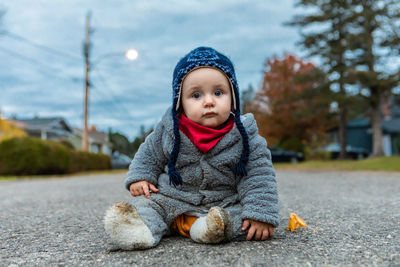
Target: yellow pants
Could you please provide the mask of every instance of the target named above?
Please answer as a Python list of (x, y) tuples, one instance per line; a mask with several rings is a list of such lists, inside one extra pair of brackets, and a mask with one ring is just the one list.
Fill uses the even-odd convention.
[(190, 238), (190, 229), (193, 224), (198, 218), (198, 217), (186, 215), (187, 214), (182, 214), (177, 217), (174, 220), (171, 225), (171, 229), (179, 233), (181, 235)]

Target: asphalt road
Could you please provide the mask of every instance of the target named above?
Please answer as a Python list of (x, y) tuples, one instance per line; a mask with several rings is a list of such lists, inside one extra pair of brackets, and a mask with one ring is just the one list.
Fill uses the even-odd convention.
[[(204, 245), (195, 243), (182, 237), (167, 237), (156, 248), (142, 251), (116, 251), (108, 242), (103, 229), (102, 218), (104, 211), (116, 201), (129, 201), (129, 193), (123, 187), (124, 174), (88, 176), (34, 180), (12, 181), (0, 181), (0, 266), (90, 266), (208, 266), (321, 265), (361, 265), (400, 266), (400, 173), (354, 172), (306, 172), (278, 171), (277, 176), (280, 196), (281, 224), (276, 230), (274, 239), (262, 242), (237, 242), (215, 245)], [(291, 211), (303, 218), (310, 228), (299, 229), (292, 233), (285, 230)]]

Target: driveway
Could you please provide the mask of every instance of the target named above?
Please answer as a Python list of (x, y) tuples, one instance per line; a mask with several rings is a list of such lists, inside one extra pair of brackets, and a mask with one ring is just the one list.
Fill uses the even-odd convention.
[[(274, 239), (263, 242), (236, 242), (214, 245), (197, 244), (182, 237), (167, 237), (156, 248), (142, 251), (117, 251), (107, 242), (102, 223), (102, 216), (107, 207), (118, 201), (130, 201), (129, 193), (123, 187), (124, 174), (99, 175), (35, 180), (7, 181), (0, 182), (0, 266), (52, 265), (85, 266), (136, 266), (252, 266), (275, 265), (382, 265), (400, 266), (400, 173), (366, 172), (309, 172), (277, 171), (277, 179), (279, 183), (281, 224), (276, 230)], [(302, 217), (310, 227), (299, 229), (292, 233), (285, 230), (291, 211)]]

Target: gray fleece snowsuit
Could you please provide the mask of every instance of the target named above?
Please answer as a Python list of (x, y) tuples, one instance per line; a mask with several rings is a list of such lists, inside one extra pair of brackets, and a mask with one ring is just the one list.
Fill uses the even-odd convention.
[(247, 233), (241, 230), (242, 220), (247, 219), (252, 219), (268, 223), (277, 226), (279, 222), (279, 214), (277, 188), (274, 169), (271, 160), (271, 155), (266, 142), (258, 133), (256, 122), (252, 114), (241, 115), (241, 120), (248, 134), (250, 150), (250, 157), (246, 166), (248, 175), (244, 177), (236, 177), (232, 170), (240, 158), (242, 151), (242, 145), (241, 136), (236, 126), (229, 132), (210, 150), (204, 154), (180, 131), (181, 144), (176, 166), (183, 180), (183, 184), (177, 188), (170, 184), (167, 162), (174, 142), (173, 123), (171, 116), (171, 108), (169, 108), (153, 132), (140, 147), (131, 164), (125, 182), (125, 187), (129, 190), (130, 184), (142, 180), (146, 180), (154, 185), (159, 189), (159, 193), (151, 193), (150, 200), (144, 196), (134, 197), (131, 204), (136, 207), (139, 214), (155, 238), (155, 246), (163, 236), (170, 233), (169, 226), (177, 215), (185, 213), (198, 216), (207, 214), (210, 207), (217, 206), (224, 208), (229, 214), (230, 220), (226, 232), (226, 240), (244, 240)]

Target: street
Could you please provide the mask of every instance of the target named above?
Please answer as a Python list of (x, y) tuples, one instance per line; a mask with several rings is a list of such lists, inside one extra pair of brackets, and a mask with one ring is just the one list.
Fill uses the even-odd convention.
[[(214, 266), (315, 265), (359, 265), (400, 266), (400, 173), (368, 172), (311, 172), (277, 171), (277, 178), (279, 189), (281, 223), (275, 231), (274, 239), (261, 242), (236, 242), (214, 245), (197, 244), (188, 239), (177, 236), (164, 238), (156, 248), (142, 251), (124, 251), (116, 250), (108, 243), (103, 229), (102, 218), (105, 210), (115, 202), (130, 200), (129, 192), (123, 186), (124, 174), (96, 175), (32, 180), (10, 181), (0, 181), (0, 266), (27, 266), (31, 265), (48, 266), (175, 266)], [(290, 212), (295, 213), (308, 224), (310, 228), (301, 228), (292, 233), (286, 230)]]

